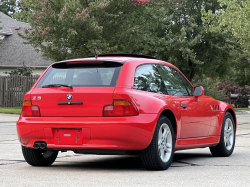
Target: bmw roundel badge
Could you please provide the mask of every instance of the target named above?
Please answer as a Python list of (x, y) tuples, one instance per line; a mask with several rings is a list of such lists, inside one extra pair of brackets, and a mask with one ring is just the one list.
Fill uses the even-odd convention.
[(67, 97), (68, 100), (72, 100), (72, 98), (73, 98), (71, 94), (68, 94)]

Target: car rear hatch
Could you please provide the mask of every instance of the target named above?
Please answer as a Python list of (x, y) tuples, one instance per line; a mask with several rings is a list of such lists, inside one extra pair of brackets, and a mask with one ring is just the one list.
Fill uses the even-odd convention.
[(48, 71), (44, 75), (31, 93), (32, 105), (37, 105), (40, 109), (41, 117), (63, 117), (90, 116), (88, 117), (97, 116), (103, 116), (103, 107), (113, 103), (113, 93), (123, 64), (119, 62), (101, 61), (94, 60), (96, 61), (85, 61), (63, 62), (52, 65)]

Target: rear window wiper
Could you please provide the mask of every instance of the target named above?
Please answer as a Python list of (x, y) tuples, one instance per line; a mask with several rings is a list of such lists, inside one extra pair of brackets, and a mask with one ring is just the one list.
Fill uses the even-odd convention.
[(50, 85), (46, 85), (42, 86), (42, 88), (46, 88), (55, 87), (67, 87), (71, 89), (72, 89), (74, 88), (70, 85), (60, 84), (48, 84)]

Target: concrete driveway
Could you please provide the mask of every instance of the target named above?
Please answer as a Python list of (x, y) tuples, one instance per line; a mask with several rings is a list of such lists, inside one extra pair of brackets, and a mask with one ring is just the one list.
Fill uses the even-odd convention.
[(80, 186), (171, 186), (235, 186), (249, 186), (250, 182), (250, 113), (237, 113), (238, 125), (235, 150), (232, 156), (225, 158), (220, 158), (212, 157), (208, 148), (183, 151), (176, 152), (174, 160), (170, 168), (166, 171), (148, 171), (144, 169), (138, 157), (134, 156), (109, 156), (87, 155), (77, 155), (72, 152), (63, 153), (59, 153), (57, 160), (51, 167), (34, 167), (30, 166), (25, 162), (21, 152), (20, 144), (17, 139), (15, 124), (19, 116), (17, 115), (0, 114), (0, 186)]

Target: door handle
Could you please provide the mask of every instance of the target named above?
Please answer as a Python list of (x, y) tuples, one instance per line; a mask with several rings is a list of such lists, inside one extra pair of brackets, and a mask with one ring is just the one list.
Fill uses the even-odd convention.
[(187, 108), (187, 105), (185, 104), (181, 104), (182, 109), (183, 108)]

